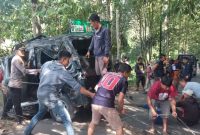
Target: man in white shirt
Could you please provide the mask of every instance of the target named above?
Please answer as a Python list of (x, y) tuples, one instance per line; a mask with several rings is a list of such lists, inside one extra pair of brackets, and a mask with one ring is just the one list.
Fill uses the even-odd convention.
[(179, 80), (179, 82), (180, 84), (183, 89), (183, 91), (192, 90), (194, 94), (195, 98), (196, 98), (200, 99), (200, 83), (196, 82), (187, 82), (186, 79), (182, 78)]

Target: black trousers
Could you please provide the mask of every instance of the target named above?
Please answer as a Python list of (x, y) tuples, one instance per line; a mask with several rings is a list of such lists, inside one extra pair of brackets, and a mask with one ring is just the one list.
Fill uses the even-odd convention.
[(145, 84), (145, 80), (146, 82), (145, 77), (146, 76), (136, 76), (136, 86), (139, 87), (141, 81), (141, 83), (144, 88)]
[(4, 108), (3, 116), (4, 115), (8, 114), (7, 113), (12, 107), (14, 105), (15, 112), (17, 117), (17, 121), (19, 121), (19, 123), (22, 119), (22, 114), (21, 101), (22, 89), (20, 88), (14, 88), (10, 87), (9, 90), (9, 91), (6, 104)]

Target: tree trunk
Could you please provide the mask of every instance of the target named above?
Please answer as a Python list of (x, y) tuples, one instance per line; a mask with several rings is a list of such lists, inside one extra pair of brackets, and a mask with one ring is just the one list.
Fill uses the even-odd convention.
[(121, 44), (120, 35), (119, 26), (120, 28), (119, 23), (119, 11), (120, 10), (116, 9), (116, 35), (117, 49), (117, 59), (120, 59), (120, 52)]
[(148, 10), (149, 14), (149, 37), (151, 38), (149, 44), (149, 61), (151, 61), (152, 57), (152, 50), (154, 41), (152, 40), (154, 40), (153, 37), (154, 39), (153, 34), (153, 25), (154, 15), (154, 11), (153, 13), (154, 9), (153, 10), (154, 6), (153, 2), (152, 2), (150, 3), (149, 4), (149, 12)]
[(142, 19), (140, 13), (139, 15), (139, 25), (140, 27), (139, 32), (140, 42), (141, 46), (140, 50), (140, 54), (142, 54), (143, 47), (143, 43), (142, 32)]
[(111, 1), (109, 0), (107, 0), (106, 3), (106, 9), (107, 13), (106, 11), (106, 17), (107, 21), (110, 21), (111, 15), (110, 13), (111, 9), (110, 10), (111, 5)]
[(147, 53), (148, 55), (149, 42), (147, 42), (147, 35), (149, 35), (148, 30), (148, 23), (147, 25), (148, 16), (147, 12), (148, 2), (146, 1), (144, 1), (144, 42), (145, 40), (144, 44), (143, 59), (146, 61), (148, 61), (148, 58)]
[(169, 50), (168, 37), (169, 39), (168, 32), (168, 26), (169, 20), (168, 15), (169, 1), (170, 0), (163, 0), (162, 17), (163, 15), (162, 30), (163, 35), (162, 33), (163, 37), (162, 35), (162, 46), (164, 46), (163, 50), (167, 55), (169, 54)]
[(38, 0), (32, 0), (32, 24), (33, 36), (36, 37), (40, 35), (41, 35), (42, 31), (41, 33), (42, 30), (40, 22), (40, 18), (36, 15), (37, 12)]
[(184, 37), (185, 41), (185, 52), (187, 55), (188, 51), (188, 42), (189, 28), (189, 22), (187, 18), (185, 18), (185, 39)]

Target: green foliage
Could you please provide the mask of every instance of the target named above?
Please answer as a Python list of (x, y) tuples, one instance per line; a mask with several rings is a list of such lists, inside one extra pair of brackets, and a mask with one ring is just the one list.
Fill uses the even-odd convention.
[[(40, 22), (42, 26), (42, 33), (46, 35), (52, 36), (64, 33), (66, 31), (69, 29), (69, 20), (72, 19), (78, 19), (87, 20), (88, 16), (93, 12), (98, 11), (98, 6), (96, 5), (90, 5), (93, 3), (89, 2), (85, 2), (84, 0), (67, 0), (69, 1), (63, 0), (39, 0), (37, 9), (37, 13), (36, 15), (40, 18)], [(21, 41), (33, 37), (32, 30), (32, 25), (31, 21), (32, 17), (32, 4), (30, 0), (21, 0), (23, 1), (17, 0), (2, 0), (3, 4), (0, 8), (0, 14), (1, 18), (0, 23), (0, 31), (1, 29), (0, 37), (12, 39), (16, 41)]]
[[(168, 5), (169, 7), (165, 13), (161, 12), (165, 5), (164, 0), (104, 0), (104, 3), (100, 0), (87, 1), (85, 0), (38, 0), (36, 12), (34, 15), (32, 11), (33, 8), (31, 0), (0, 0), (0, 38), (5, 39), (7, 38), (20, 42), (33, 37), (32, 26), (32, 17), (37, 16), (42, 27), (42, 34), (50, 36), (58, 35), (66, 32), (69, 28), (70, 19), (76, 19), (87, 20), (91, 13), (96, 12), (101, 15), (102, 19), (106, 19), (106, 14), (110, 14), (111, 27), (113, 50), (112, 49), (114, 55), (116, 52), (116, 13), (115, 13), (118, 8), (120, 16), (119, 25), (121, 44), (122, 44), (121, 51), (121, 55), (128, 55), (134, 63), (138, 55), (142, 56), (147, 60), (153, 59), (159, 55), (159, 45), (164, 35), (168, 35), (168, 46), (162, 46), (162, 52), (168, 54), (175, 59), (178, 53), (192, 53), (196, 55), (200, 58), (200, 52), (198, 47), (200, 43), (199, 39), (200, 31), (199, 25), (200, 25), (200, 0), (168, 0)], [(167, 31), (161, 30), (160, 28), (165, 16), (169, 18)], [(107, 7), (111, 7), (112, 12), (108, 11)]]
[(1, 7), (0, 14), (1, 17), (0, 22), (0, 37), (4, 39), (9, 38), (7, 39), (12, 39), (17, 41), (21, 41), (23, 40), (31, 37), (31, 31), (32, 33), (31, 22), (29, 21), (31, 14), (31, 8), (29, 3), (29, 5), (25, 4), (29, 1), (27, 0), (20, 1), (18, 0), (11, 0), (13, 1), (8, 0), (4, 0), (3, 5), (5, 6)]
[(4, 49), (0, 48), (0, 58), (10, 54), (10, 50), (7, 48), (8, 49)]

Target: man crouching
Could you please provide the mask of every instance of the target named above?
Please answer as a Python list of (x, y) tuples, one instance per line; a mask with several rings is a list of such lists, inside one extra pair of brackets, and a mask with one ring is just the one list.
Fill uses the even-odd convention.
[(168, 77), (163, 77), (162, 79), (155, 82), (150, 89), (148, 93), (147, 99), (147, 103), (149, 107), (150, 111), (150, 114), (152, 118), (152, 128), (146, 132), (149, 132), (147, 133), (155, 134), (155, 128), (154, 124), (155, 119), (159, 116), (157, 113), (157, 109), (158, 107), (161, 111), (161, 115), (163, 120), (163, 135), (168, 135), (167, 129), (168, 127), (167, 122), (168, 124), (168, 117), (170, 114), (170, 103), (171, 105), (172, 111), (172, 115), (175, 117), (177, 117), (176, 109), (176, 105), (175, 96), (177, 96), (177, 92), (175, 87), (172, 84), (172, 79)]
[[(102, 114), (103, 115), (113, 129), (114, 130), (115, 130), (117, 135), (123, 135), (123, 125), (119, 115), (119, 113), (123, 113), (124, 111), (123, 107), (124, 103), (124, 98), (128, 87), (128, 83), (127, 80), (130, 74), (132, 69), (131, 68), (128, 64), (122, 63), (124, 64), (120, 64), (118, 73), (109, 72), (105, 74), (98, 84), (97, 91), (92, 103), (92, 120), (89, 126), (88, 131), (88, 135), (93, 135), (94, 133), (95, 127), (99, 122), (101, 118)], [(118, 99), (118, 108), (116, 111), (115, 106), (115, 97), (118, 93), (119, 94)]]

